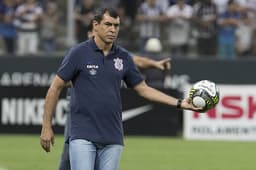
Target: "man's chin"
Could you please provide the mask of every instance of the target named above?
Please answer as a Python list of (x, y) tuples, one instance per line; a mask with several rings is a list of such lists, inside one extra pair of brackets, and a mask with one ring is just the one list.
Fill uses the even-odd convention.
[(115, 40), (116, 39), (106, 39), (106, 43), (109, 44), (113, 43)]

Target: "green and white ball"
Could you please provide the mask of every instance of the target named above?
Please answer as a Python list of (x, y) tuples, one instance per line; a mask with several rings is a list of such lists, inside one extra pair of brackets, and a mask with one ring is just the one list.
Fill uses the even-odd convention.
[(203, 109), (199, 112), (204, 112), (215, 107), (218, 104), (219, 100), (219, 92), (217, 88), (215, 83), (211, 81), (207, 80), (202, 80), (195, 83), (190, 90), (189, 97), (193, 105), (197, 107), (201, 107)]

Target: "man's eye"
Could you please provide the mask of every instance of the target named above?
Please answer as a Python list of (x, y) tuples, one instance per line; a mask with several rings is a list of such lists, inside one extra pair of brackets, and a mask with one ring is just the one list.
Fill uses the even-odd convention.
[(112, 26), (114, 24), (109, 23), (105, 23), (106, 26)]
[(105, 23), (105, 25), (109, 27), (114, 26), (115, 28), (119, 27), (120, 24), (115, 24), (109, 23)]

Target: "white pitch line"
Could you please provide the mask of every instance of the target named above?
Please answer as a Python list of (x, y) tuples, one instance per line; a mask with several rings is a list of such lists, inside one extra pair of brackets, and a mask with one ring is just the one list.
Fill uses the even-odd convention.
[(0, 165), (0, 170), (8, 170), (8, 169), (1, 166)]

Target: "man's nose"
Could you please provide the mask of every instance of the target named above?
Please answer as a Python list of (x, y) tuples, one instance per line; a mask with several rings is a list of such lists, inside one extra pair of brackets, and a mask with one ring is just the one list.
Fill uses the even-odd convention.
[(115, 32), (116, 32), (117, 28), (116, 29), (115, 25), (111, 25), (110, 27), (110, 31)]

